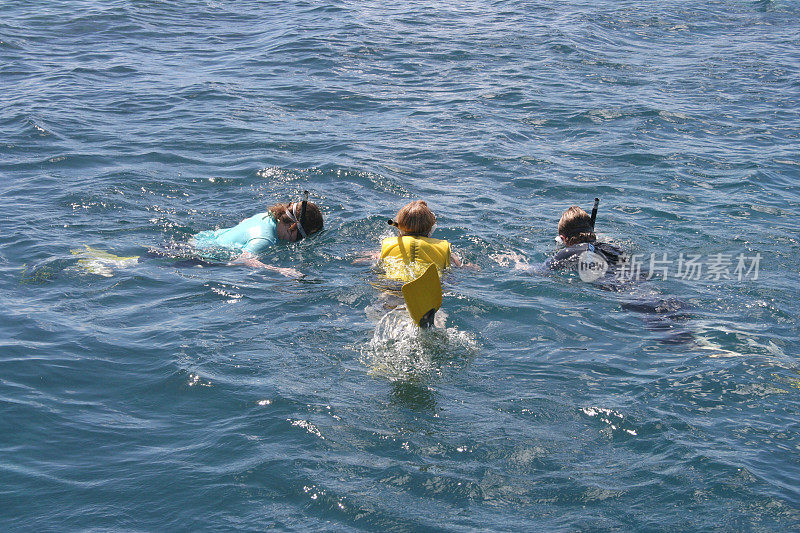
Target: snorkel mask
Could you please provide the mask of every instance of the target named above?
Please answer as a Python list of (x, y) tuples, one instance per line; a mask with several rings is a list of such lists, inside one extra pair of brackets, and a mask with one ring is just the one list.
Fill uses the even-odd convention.
[(300, 203), (300, 211), (298, 215), (298, 202), (293, 203), (286, 211), (286, 215), (296, 224), (299, 234), (298, 240), (304, 239), (308, 236), (303, 226), (305, 218), (309, 193), (307, 190), (303, 192), (303, 199)]
[[(590, 218), (590, 224), (592, 232), (594, 232), (596, 218), (598, 210), (600, 200), (596, 197), (594, 200), (593, 209), (592, 207)], [(557, 245), (566, 245), (566, 244), (561, 237), (561, 235), (557, 235), (554, 239)]]

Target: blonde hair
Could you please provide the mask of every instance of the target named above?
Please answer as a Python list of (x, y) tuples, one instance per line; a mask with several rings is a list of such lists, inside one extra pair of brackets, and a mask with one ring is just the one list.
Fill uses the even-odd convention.
[(594, 242), (596, 238), (589, 214), (581, 208), (577, 206), (571, 206), (562, 215), (558, 224), (558, 233), (567, 239), (567, 244), (576, 244), (586, 242)]
[(426, 202), (421, 200), (416, 200), (406, 205), (397, 212), (396, 219), (397, 227), (403, 234), (428, 236), (432, 228), (436, 221), (436, 216), (428, 207)]

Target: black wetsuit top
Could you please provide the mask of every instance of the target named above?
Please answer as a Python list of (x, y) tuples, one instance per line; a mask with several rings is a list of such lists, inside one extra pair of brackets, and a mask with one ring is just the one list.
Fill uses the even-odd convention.
[(606, 243), (596, 241), (592, 243), (582, 243), (566, 247), (544, 263), (544, 268), (555, 269), (577, 269), (578, 260), (580, 255), (587, 251), (592, 251), (603, 256), (611, 268), (622, 260), (623, 253), (620, 249), (613, 245)]

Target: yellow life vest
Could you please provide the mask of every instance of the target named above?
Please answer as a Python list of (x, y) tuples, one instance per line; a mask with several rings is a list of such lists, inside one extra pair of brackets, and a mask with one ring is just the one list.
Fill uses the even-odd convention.
[(380, 262), (384, 269), (387, 277), (406, 282), (414, 280), (421, 275), (430, 264), (435, 264), (440, 271), (450, 266), (450, 259), (451, 251), (449, 242), (445, 240), (416, 236), (404, 235), (396, 237), (390, 237), (383, 240), (380, 258)]

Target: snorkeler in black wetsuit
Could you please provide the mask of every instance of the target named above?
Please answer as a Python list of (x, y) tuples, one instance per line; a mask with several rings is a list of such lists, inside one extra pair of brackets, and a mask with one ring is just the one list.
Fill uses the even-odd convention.
[[(608, 243), (599, 242), (594, 231), (594, 225), (599, 201), (596, 197), (591, 216), (578, 206), (572, 206), (563, 213), (558, 225), (559, 239), (567, 246), (545, 262), (545, 267), (552, 269), (577, 269), (585, 281), (593, 281), (600, 289), (618, 292), (630, 290), (617, 275), (617, 267), (626, 260), (624, 253), (617, 247)], [(671, 334), (663, 341), (682, 343), (692, 339), (691, 333), (683, 328), (676, 328), (675, 322), (686, 319), (685, 306), (682, 302), (674, 298), (665, 298), (655, 294), (631, 294), (620, 304), (622, 308), (645, 315), (648, 329), (667, 331)], [(599, 255), (605, 263), (602, 274), (595, 277), (582, 270), (585, 265), (587, 252)], [(641, 281), (641, 279), (629, 279), (628, 281)]]
[(579, 261), (585, 258), (587, 253), (599, 256), (598, 260), (603, 260), (608, 268), (612, 268), (624, 260), (624, 254), (619, 248), (611, 244), (598, 241), (594, 229), (599, 199), (596, 198), (591, 216), (578, 206), (572, 206), (563, 213), (558, 224), (558, 239), (566, 247), (544, 263), (543, 267), (550, 270), (561, 269), (579, 269)]
[(609, 265), (615, 265), (622, 261), (624, 254), (620, 249), (613, 245), (595, 241), (585, 242), (568, 246), (561, 250), (554, 256), (545, 261), (545, 266), (551, 269), (567, 268), (577, 264), (579, 257), (585, 252), (593, 252), (601, 254)]
[(496, 255), (494, 259), (503, 266), (513, 261), (515, 270), (521, 270), (529, 274), (544, 273), (553, 270), (578, 270), (580, 261), (586, 257), (587, 252), (599, 256), (598, 260), (604, 261), (606, 270), (611, 270), (625, 260), (625, 254), (615, 245), (598, 241), (594, 229), (599, 201), (596, 197), (591, 216), (578, 206), (572, 206), (563, 213), (558, 224), (558, 236), (555, 240), (566, 247), (540, 265), (528, 265), (524, 257), (514, 252)]
[[(596, 261), (604, 262), (603, 274), (612, 273), (617, 265), (625, 261), (625, 253), (615, 245), (598, 241), (594, 229), (595, 220), (600, 199), (596, 197), (591, 216), (578, 206), (572, 206), (563, 213), (558, 224), (558, 236), (555, 240), (566, 247), (540, 265), (529, 265), (523, 256), (515, 252), (496, 255), (494, 259), (503, 266), (513, 261), (515, 270), (521, 270), (529, 274), (544, 273), (554, 270), (580, 270), (580, 262), (588, 256), (594, 255)], [(598, 277), (586, 281), (596, 281)]]
[[(578, 206), (572, 206), (563, 213), (558, 224), (558, 241), (566, 246), (543, 263), (535, 266), (528, 266), (519, 254), (513, 253), (494, 257), (502, 264), (509, 261), (516, 262), (515, 269), (531, 274), (544, 274), (557, 270), (577, 270), (582, 280), (589, 282), (603, 290), (619, 293), (621, 308), (642, 314), (648, 329), (662, 330), (670, 334), (661, 341), (684, 343), (692, 340), (692, 333), (676, 324), (687, 319), (686, 305), (678, 299), (666, 298), (651, 290), (643, 289), (638, 282), (648, 279), (646, 272), (625, 272), (626, 254), (618, 247), (609, 243), (598, 241), (594, 228), (599, 199), (595, 199), (591, 216)], [(585, 268), (592, 265), (603, 267), (595, 270)]]

